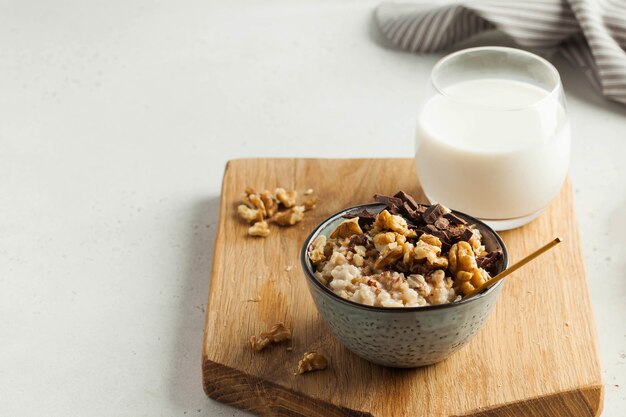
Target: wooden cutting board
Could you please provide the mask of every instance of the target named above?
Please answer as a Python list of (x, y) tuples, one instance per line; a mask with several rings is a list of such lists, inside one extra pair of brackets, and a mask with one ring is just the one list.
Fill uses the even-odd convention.
[[(224, 176), (204, 339), (202, 361), (204, 390), (209, 397), (262, 416), (428, 416), (586, 417), (599, 415), (603, 402), (603, 391), (595, 330), (573, 206), (571, 187), (568, 183), (543, 215), (526, 227), (502, 233), (512, 262), (559, 235), (565, 242), (508, 278), (496, 308), (479, 334), (464, 348), (442, 363), (419, 369), (392, 369), (374, 365), (351, 353), (328, 333), (311, 299), (299, 261), (299, 254), (303, 240), (318, 223), (342, 208), (371, 201), (373, 193), (392, 194), (401, 189), (426, 201), (419, 187), (411, 159), (247, 159), (228, 162)], [(317, 209), (307, 213), (303, 222), (292, 228), (274, 229), (267, 239), (246, 237), (246, 226), (236, 218), (236, 207), (246, 186), (272, 190), (278, 186), (298, 190), (315, 189), (320, 199)], [(279, 321), (293, 329), (294, 343), (292, 352), (279, 344), (256, 354), (247, 347), (248, 337), (268, 329)], [(298, 361), (307, 350), (320, 350), (330, 359), (330, 367), (325, 371), (293, 376)]]

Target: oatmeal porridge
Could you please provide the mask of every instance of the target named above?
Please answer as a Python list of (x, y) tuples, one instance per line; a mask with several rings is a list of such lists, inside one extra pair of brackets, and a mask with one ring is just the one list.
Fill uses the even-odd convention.
[(423, 206), (419, 204), (408, 194), (399, 191), (393, 198), (375, 194), (374, 199), (387, 207), (376, 214), (364, 210), (355, 214), (346, 215), (344, 220), (328, 236), (320, 235), (309, 246), (308, 255), (314, 267), (314, 274), (317, 279), (340, 297), (366, 305), (388, 307), (407, 307), (443, 304), (455, 301), (490, 279), (497, 262), (503, 256), (501, 251), (486, 252), (480, 231), (442, 205)]

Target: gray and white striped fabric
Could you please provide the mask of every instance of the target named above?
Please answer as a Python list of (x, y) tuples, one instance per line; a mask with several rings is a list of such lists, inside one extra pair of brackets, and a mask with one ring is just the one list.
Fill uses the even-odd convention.
[(460, 41), (486, 30), (497, 29), (507, 34), (521, 47), (537, 49), (558, 49), (566, 59), (583, 70), (594, 86), (610, 99), (626, 104), (626, 0), (469, 0), (443, 3), (382, 4), (376, 11), (376, 17), (382, 33), (397, 47), (415, 52), (429, 52), (442, 50)]

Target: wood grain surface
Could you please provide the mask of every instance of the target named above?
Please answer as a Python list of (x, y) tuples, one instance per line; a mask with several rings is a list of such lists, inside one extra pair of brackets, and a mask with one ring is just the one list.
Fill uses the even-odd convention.
[[(374, 193), (390, 194), (402, 189), (426, 202), (414, 172), (413, 159), (247, 159), (228, 162), (224, 176), (202, 355), (203, 385), (208, 397), (263, 416), (383, 416), (586, 417), (599, 415), (603, 402), (603, 390), (594, 325), (569, 182), (540, 218), (522, 228), (502, 233), (512, 263), (557, 236), (564, 238), (563, 243), (508, 278), (497, 306), (482, 330), (467, 346), (442, 363), (418, 369), (392, 369), (374, 365), (351, 353), (328, 333), (311, 299), (299, 261), (299, 254), (303, 240), (318, 223), (342, 208), (371, 201)], [(272, 190), (278, 186), (298, 190), (315, 189), (321, 200), (316, 209), (307, 213), (303, 222), (291, 228), (274, 228), (266, 239), (246, 237), (246, 226), (236, 216), (236, 207), (246, 186)], [(283, 322), (294, 331), (293, 351), (279, 344), (257, 353), (248, 348), (246, 339), (270, 328), (275, 322)], [(307, 350), (320, 350), (330, 359), (328, 370), (294, 377), (298, 361)]]

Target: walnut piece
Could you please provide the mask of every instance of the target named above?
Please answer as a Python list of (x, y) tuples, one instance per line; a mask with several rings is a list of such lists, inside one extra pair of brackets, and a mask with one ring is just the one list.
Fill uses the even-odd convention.
[(278, 209), (278, 206), (274, 198), (269, 191), (264, 191), (260, 194), (260, 198), (263, 203), (265, 210), (265, 218), (269, 218), (275, 215)]
[(283, 323), (277, 323), (267, 332), (261, 332), (258, 337), (252, 335), (249, 339), (249, 344), (251, 348), (256, 351), (260, 351), (262, 350), (271, 343), (279, 343), (291, 339), (292, 335), (291, 330), (286, 327)]
[(263, 202), (258, 194), (251, 194), (247, 196), (247, 197), (249, 204), (259, 210), (263, 213), (265, 213), (265, 206)]
[(396, 236), (395, 232), (384, 232), (374, 235), (373, 240), (374, 244), (377, 251), (382, 252), (389, 249), (391, 244), (395, 242)]
[(270, 234), (270, 230), (266, 221), (261, 221), (254, 223), (248, 230), (248, 235), (258, 237), (266, 237)]
[(422, 234), (419, 240), (424, 242), (432, 246), (436, 247), (440, 249), (442, 248), (442, 243), (438, 237), (428, 234)]
[(251, 223), (263, 221), (263, 213), (258, 209), (253, 209), (244, 204), (238, 205), (238, 213), (241, 218)]
[(403, 257), (403, 246), (396, 246), (383, 253), (376, 261), (374, 265), (374, 270), (381, 270)]
[(326, 358), (321, 354), (317, 352), (312, 351), (310, 352), (306, 352), (303, 357), (299, 362), (297, 372), (293, 375), (300, 375), (309, 372), (313, 371), (326, 369), (328, 362)]
[(304, 217), (304, 206), (295, 206), (287, 210), (279, 212), (273, 217), (273, 221), (277, 224), (283, 226), (292, 226), (301, 221)]
[(470, 272), (477, 268), (475, 256), (472, 248), (468, 242), (464, 241), (461, 241), (453, 244), (449, 252), (449, 260), (450, 270), (453, 274), (457, 274), (459, 272)]
[(430, 266), (432, 266), (438, 269), (442, 269), (444, 270), (448, 267), (449, 263), (448, 259), (444, 256), (438, 256), (433, 260), (428, 262)]
[(356, 217), (351, 219), (345, 220), (337, 226), (338, 227), (331, 233), (330, 238), (335, 238), (339, 237), (342, 238), (346, 238), (350, 237), (354, 235), (362, 235), (363, 232), (358, 222), (359, 219)]
[(276, 188), (274, 193), (279, 202), (286, 208), (290, 208), (296, 205), (297, 191), (293, 190), (288, 192), (282, 188)]
[(324, 251), (326, 244), (327, 239), (324, 235), (320, 235), (314, 239), (309, 248), (309, 258), (314, 264), (325, 260), (326, 258)]
[(487, 255), (487, 252), (484, 245), (482, 245), (481, 241), (482, 237), (480, 232), (477, 228), (472, 230), (473, 234), (472, 237), (468, 240), (477, 258), (478, 257), (479, 257)]
[(407, 237), (414, 237), (417, 235), (415, 231), (409, 229), (406, 220), (400, 216), (390, 214), (387, 210), (382, 210), (376, 217), (372, 230), (373, 233), (377, 233), (385, 229), (394, 231)]
[(483, 269), (477, 266), (474, 249), (470, 243), (465, 241), (460, 241), (451, 246), (448, 256), (450, 270), (459, 282), (459, 289), (461, 293), (466, 294), (470, 292), (481, 285), (489, 279), (489, 274)]
[(318, 198), (316, 197), (309, 197), (302, 202), (302, 204), (305, 208), (306, 211), (308, 211), (314, 208), (315, 208), (316, 205), (318, 201)]
[(287, 191), (283, 188), (276, 188), (274, 195), (269, 191), (265, 190), (259, 193), (253, 187), (245, 187), (245, 194), (242, 198), (242, 203), (237, 208), (239, 217), (252, 224), (248, 230), (248, 235), (253, 236), (260, 236), (264, 237), (270, 235), (270, 231), (267, 221), (268, 219), (281, 226), (292, 226), (303, 220), (304, 216), (304, 212), (314, 208), (317, 202), (317, 197), (312, 195), (314, 190), (310, 189), (304, 194), (308, 197), (299, 205), (296, 201), (298, 194), (296, 190)]
[(425, 259), (429, 265), (433, 265), (436, 263), (441, 264), (443, 261), (437, 259), (439, 254), (441, 253), (441, 241), (437, 237), (427, 234), (423, 234), (415, 245), (414, 252), (414, 259), (419, 260)]

